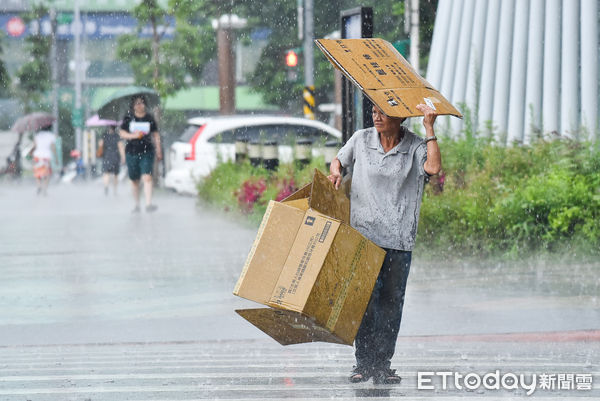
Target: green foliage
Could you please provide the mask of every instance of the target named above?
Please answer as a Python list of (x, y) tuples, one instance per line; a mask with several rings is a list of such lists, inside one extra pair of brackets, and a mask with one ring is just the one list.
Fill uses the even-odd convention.
[[(587, 144), (562, 141), (538, 141), (529, 146), (507, 147), (492, 145), (488, 139), (473, 137), (455, 140), (445, 139), (441, 142), (444, 160), (445, 183), (443, 192), (436, 194), (431, 185), (426, 185), (421, 211), (416, 251), (430, 255), (453, 257), (480, 257), (499, 256), (520, 258), (536, 253), (600, 256), (600, 151)], [(274, 199), (280, 190), (282, 182), (292, 179), (297, 188), (311, 181), (314, 167), (325, 171), (323, 160), (316, 159), (305, 169), (296, 169), (291, 165), (282, 165), (275, 174), (246, 164), (222, 163), (198, 186), (201, 199), (222, 209), (240, 212), (239, 192), (245, 182), (266, 181), (266, 188), (248, 215), (251, 222), (259, 223), (269, 199)]]
[(5, 98), (10, 96), (11, 92), (11, 78), (6, 67), (4, 60), (3, 61), (4, 55), (3, 42), (6, 36), (3, 32), (0, 32), (0, 98)]
[[(162, 98), (172, 94), (185, 86), (187, 78), (197, 81), (200, 77), (206, 63), (215, 53), (214, 33), (210, 25), (210, 20), (204, 17), (202, 10), (203, 1), (179, 0), (170, 0), (168, 8), (164, 10), (156, 0), (144, 0), (134, 8), (133, 14), (138, 20), (138, 30), (148, 25), (157, 33), (150, 39), (140, 38), (136, 35), (123, 35), (118, 38), (117, 57), (131, 65), (133, 71), (136, 84), (144, 86), (150, 86), (157, 91)], [(156, 29), (159, 25), (166, 24), (167, 17), (174, 17), (176, 21), (175, 34), (173, 40), (162, 40), (162, 34)]]
[[(208, 177), (201, 181), (198, 186), (198, 192), (201, 200), (222, 210), (235, 213), (245, 213), (250, 222), (257, 224), (261, 221), (269, 200), (274, 200), (286, 184), (292, 182), (297, 189), (311, 182), (315, 167), (326, 173), (323, 157), (313, 159), (305, 168), (297, 168), (292, 164), (281, 164), (275, 173), (262, 168), (252, 167), (249, 162), (238, 164), (231, 162), (220, 163), (211, 173)], [(241, 207), (239, 198), (245, 182), (257, 182), (262, 179), (266, 184), (266, 188), (262, 194), (256, 201), (250, 211), (246, 211)]]
[(62, 139), (62, 159), (63, 164), (68, 163), (71, 159), (70, 155), (70, 151), (75, 148), (75, 130), (72, 124), (72, 108), (70, 107), (60, 106), (58, 120), (59, 118), (59, 134)]
[[(302, 92), (304, 84), (304, 63), (301, 55), (298, 68), (298, 82), (288, 82), (286, 78), (286, 68), (284, 62), (285, 50), (303, 46), (297, 35), (297, 18), (296, 1), (264, 0), (260, 8), (242, 7), (247, 1), (234, 1), (234, 11), (248, 18), (250, 27), (269, 27), (272, 31), (270, 41), (263, 51), (256, 69), (247, 79), (249, 83), (267, 102), (289, 110), (302, 110)], [(315, 38), (322, 38), (340, 29), (340, 11), (362, 6), (373, 7), (374, 36), (393, 42), (408, 38), (404, 31), (404, 3), (393, 0), (384, 0), (376, 2), (368, 2), (353, 0), (331, 0), (322, 2), (314, 2), (314, 30)], [(314, 53), (314, 63), (315, 97), (317, 104), (334, 101), (334, 79), (333, 68), (322, 53), (315, 48)], [(421, 65), (426, 66), (437, 5), (437, 1), (422, 2), (420, 9)]]
[[(285, 50), (302, 46), (302, 41), (298, 40), (297, 5), (296, 1), (262, 0), (259, 8), (254, 0), (170, 0), (168, 9), (162, 9), (155, 0), (144, 0), (133, 10), (141, 25), (164, 20), (165, 16), (174, 16), (176, 20), (176, 34), (172, 41), (154, 40), (154, 44), (158, 49), (158, 64), (152, 50), (153, 40), (143, 40), (132, 34), (119, 38), (118, 57), (131, 64), (137, 84), (149, 86), (149, 82), (164, 97), (183, 87), (188, 77), (197, 82), (200, 78), (205, 64), (216, 56), (216, 34), (211, 25), (211, 20), (226, 14), (234, 13), (248, 20), (248, 27), (238, 32), (242, 41), (248, 40), (248, 33), (255, 28), (267, 28), (271, 30), (270, 41), (263, 50), (254, 73), (246, 77), (250, 86), (263, 97), (266, 102), (290, 110), (302, 111), (302, 96), (304, 71), (302, 56), (298, 67), (298, 82), (288, 82), (284, 58)], [(374, 36), (394, 41), (408, 38), (404, 31), (404, 3), (393, 0), (384, 0), (371, 4), (353, 0), (330, 0), (322, 2), (314, 2), (314, 32), (316, 38), (322, 38), (340, 29), (340, 11), (360, 6), (372, 6), (374, 15)], [(318, 104), (333, 101), (334, 74), (331, 65), (321, 53), (315, 49), (315, 98)], [(422, 3), (420, 10), (422, 66), (426, 64), (437, 1)]]
[[(25, 38), (26, 46), (30, 56), (30, 60), (19, 68), (16, 74), (17, 78), (17, 94), (23, 104), (26, 111), (32, 110), (40, 101), (44, 93), (51, 88), (51, 76), (49, 56), (51, 45), (51, 37), (42, 35), (40, 32), (34, 32)], [(41, 19), (48, 14), (48, 10), (42, 5), (36, 5), (31, 11), (24, 16), (24, 20), (28, 23), (34, 20), (38, 20), (38, 26), (41, 26)]]
[(426, 192), (421, 211), (418, 246), (431, 247), (448, 251), (455, 255), (520, 255), (532, 252), (574, 252), (599, 255), (600, 248), (600, 153), (588, 144), (559, 141), (548, 142), (538, 141), (530, 146), (509, 147), (493, 146), (486, 140), (473, 138), (442, 143), (446, 178), (445, 191), (440, 195), (434, 195), (430, 188)]

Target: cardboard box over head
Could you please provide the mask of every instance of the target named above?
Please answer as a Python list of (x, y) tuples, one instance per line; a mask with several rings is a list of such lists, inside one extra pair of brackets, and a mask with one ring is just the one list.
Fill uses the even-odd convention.
[(315, 41), (317, 45), (333, 65), (337, 68), (352, 82), (375, 104), (389, 117), (411, 117), (424, 115), (415, 107), (419, 104), (426, 104), (435, 109), (439, 115), (452, 115), (462, 118), (462, 114), (435, 89), (432, 85), (419, 75), (396, 49), (388, 42), (382, 39), (339, 39), (335, 40), (319, 39)]
[(315, 169), (313, 182), (280, 202), (270, 201), (243, 270), (233, 292), (236, 295), (269, 306), (268, 308), (237, 310), (236, 312), (283, 345), (317, 341), (321, 341), (352, 345), (368, 303), (386, 252), (349, 226), (350, 201), (341, 190), (336, 190), (324, 174)]

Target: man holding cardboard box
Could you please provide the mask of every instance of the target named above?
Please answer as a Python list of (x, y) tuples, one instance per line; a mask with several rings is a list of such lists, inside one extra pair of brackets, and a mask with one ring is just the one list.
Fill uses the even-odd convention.
[(341, 168), (353, 167), (351, 190), (351, 226), (386, 251), (386, 256), (361, 324), (355, 339), (355, 354), (357, 363), (349, 379), (353, 382), (362, 382), (372, 377), (375, 384), (398, 384), (402, 380), (390, 367), (400, 326), (406, 286), (411, 260), (411, 252), (415, 242), (421, 202), (426, 175), (435, 175), (441, 170), (441, 157), (433, 127), (438, 113), (428, 105), (420, 104), (415, 107), (424, 114), (425, 139), (420, 138), (402, 125), (405, 119), (388, 117), (377, 106), (373, 107), (374, 127), (357, 131), (342, 148), (331, 164), (329, 179), (338, 189), (342, 181)]

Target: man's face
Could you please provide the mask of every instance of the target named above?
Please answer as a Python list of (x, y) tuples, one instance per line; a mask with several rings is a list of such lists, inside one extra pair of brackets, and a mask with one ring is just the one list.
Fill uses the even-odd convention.
[(391, 118), (386, 115), (377, 107), (373, 105), (372, 111), (372, 115), (374, 126), (379, 133), (386, 134), (396, 134), (399, 130), (402, 123), (404, 119), (395, 118)]

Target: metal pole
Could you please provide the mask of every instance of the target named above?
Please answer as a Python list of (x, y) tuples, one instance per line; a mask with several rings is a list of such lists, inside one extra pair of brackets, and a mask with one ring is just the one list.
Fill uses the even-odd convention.
[[(58, 96), (58, 80), (57, 45), (56, 37), (57, 27), (56, 10), (53, 5), (50, 9), (51, 33), (51, 51), (50, 56), (52, 87), (52, 114), (54, 118), (53, 129), (54, 134), (58, 139), (59, 129), (59, 119)], [(57, 163), (59, 170), (62, 168), (62, 161), (61, 157), (58, 157)], [(57, 148), (57, 152), (60, 156), (62, 154), (61, 149)]]
[(78, 121), (77, 119), (75, 129), (76, 149), (82, 152), (82, 133), (81, 126), (79, 123), (79, 119), (81, 119), (81, 93), (82, 89), (81, 74), (81, 64), (80, 45), (81, 23), (80, 15), (79, 0), (74, 0), (74, 30), (75, 40), (74, 47), (75, 69), (75, 110), (72, 112), (77, 113)]
[(297, 14), (298, 36), (298, 40), (303, 40), (304, 38), (304, 13), (303, 0), (297, 0)]
[(313, 26), (313, 0), (305, 0), (305, 23), (304, 48), (305, 86), (303, 95), (304, 101), (304, 117), (311, 119), (315, 119), (314, 80), (314, 67), (313, 44), (314, 37)]

